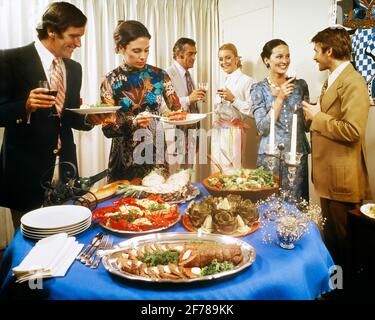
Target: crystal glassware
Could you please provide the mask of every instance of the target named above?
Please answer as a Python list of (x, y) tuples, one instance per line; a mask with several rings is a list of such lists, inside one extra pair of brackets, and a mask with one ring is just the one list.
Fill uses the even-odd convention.
[(293, 249), (295, 246), (295, 242), (301, 238), (305, 232), (307, 228), (307, 222), (300, 218), (290, 215), (285, 215), (276, 220), (276, 232), (279, 242), (280, 246), (285, 249)]

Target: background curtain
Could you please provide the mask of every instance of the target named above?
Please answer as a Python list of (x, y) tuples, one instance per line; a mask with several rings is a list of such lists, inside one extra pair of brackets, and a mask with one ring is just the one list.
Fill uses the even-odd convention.
[[(151, 35), (149, 64), (165, 69), (172, 64), (172, 49), (176, 40), (183, 36), (196, 40), (198, 53), (194, 68), (190, 70), (195, 82), (207, 82), (211, 84), (206, 102), (201, 104), (201, 112), (207, 112), (212, 110), (212, 97), (216, 89), (216, 80), (220, 71), (217, 60), (219, 32), (218, 0), (71, 0), (70, 2), (82, 10), (88, 18), (87, 30), (82, 40), (82, 47), (75, 50), (73, 58), (81, 64), (83, 69), (83, 80), (81, 94), (84, 103), (93, 104), (99, 102), (99, 87), (106, 73), (112, 70), (121, 63), (121, 57), (115, 54), (115, 47), (112, 35), (118, 20), (138, 20), (145, 24)], [(0, 49), (12, 48), (28, 44), (36, 39), (36, 33), (35, 28), (48, 4), (54, 1), (46, 0), (0, 0)], [(77, 147), (79, 170), (81, 176), (91, 176), (107, 168), (111, 140), (104, 137), (100, 127), (96, 127), (89, 132), (81, 132), (75, 131), (75, 139)], [(209, 174), (207, 166), (198, 166), (194, 176), (195, 180), (199, 181)], [(210, 129), (211, 116), (202, 122), (202, 128)], [(0, 225), (4, 223), (5, 216), (0, 210)]]

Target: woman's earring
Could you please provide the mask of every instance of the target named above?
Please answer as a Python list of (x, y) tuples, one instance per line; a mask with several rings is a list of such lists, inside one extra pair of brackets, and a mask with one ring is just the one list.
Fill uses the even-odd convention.
[(266, 63), (266, 67), (269, 68), (270, 68), (270, 64), (268, 63)]

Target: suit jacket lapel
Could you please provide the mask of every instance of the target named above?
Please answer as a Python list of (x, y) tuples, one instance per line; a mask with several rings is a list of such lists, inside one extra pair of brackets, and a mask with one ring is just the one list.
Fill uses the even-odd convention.
[(47, 80), (46, 75), (43, 68), (41, 60), (35, 48), (34, 43), (33, 43), (25, 47), (25, 49), (19, 57), (20, 67), (25, 78), (25, 80), (29, 83), (31, 88), (38, 88), (38, 80)]
[(353, 67), (350, 63), (341, 73), (327, 90), (324, 95), (322, 99), (321, 106), (321, 110), (326, 113), (332, 106), (338, 96), (338, 89), (343, 86), (342, 85), (342, 81), (355, 69)]
[[(174, 64), (172, 68), (172, 69), (174, 73), (173, 78), (174, 76), (175, 81), (177, 81), (176, 87), (178, 86), (179, 91), (185, 91), (186, 89), (186, 82), (184, 78), (182, 77), (181, 76), (176, 66)], [(181, 94), (177, 94), (180, 96), (183, 96), (182, 92)]]

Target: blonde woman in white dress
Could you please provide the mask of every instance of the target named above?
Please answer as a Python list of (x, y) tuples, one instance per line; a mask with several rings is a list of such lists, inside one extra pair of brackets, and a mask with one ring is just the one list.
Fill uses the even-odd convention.
[(251, 111), (252, 101), (251, 103), (250, 89), (255, 80), (244, 74), (241, 70), (242, 65), (235, 45), (228, 43), (223, 45), (219, 49), (219, 63), (221, 68), (225, 74), (224, 82), (217, 91), (217, 100), (215, 105), (214, 126), (211, 151), (214, 158), (224, 168), (236, 167), (237, 168), (242, 167), (243, 159), (243, 154), (246, 154), (246, 146), (244, 142), (245, 132), (248, 127), (245, 121), (247, 117), (252, 117)]

